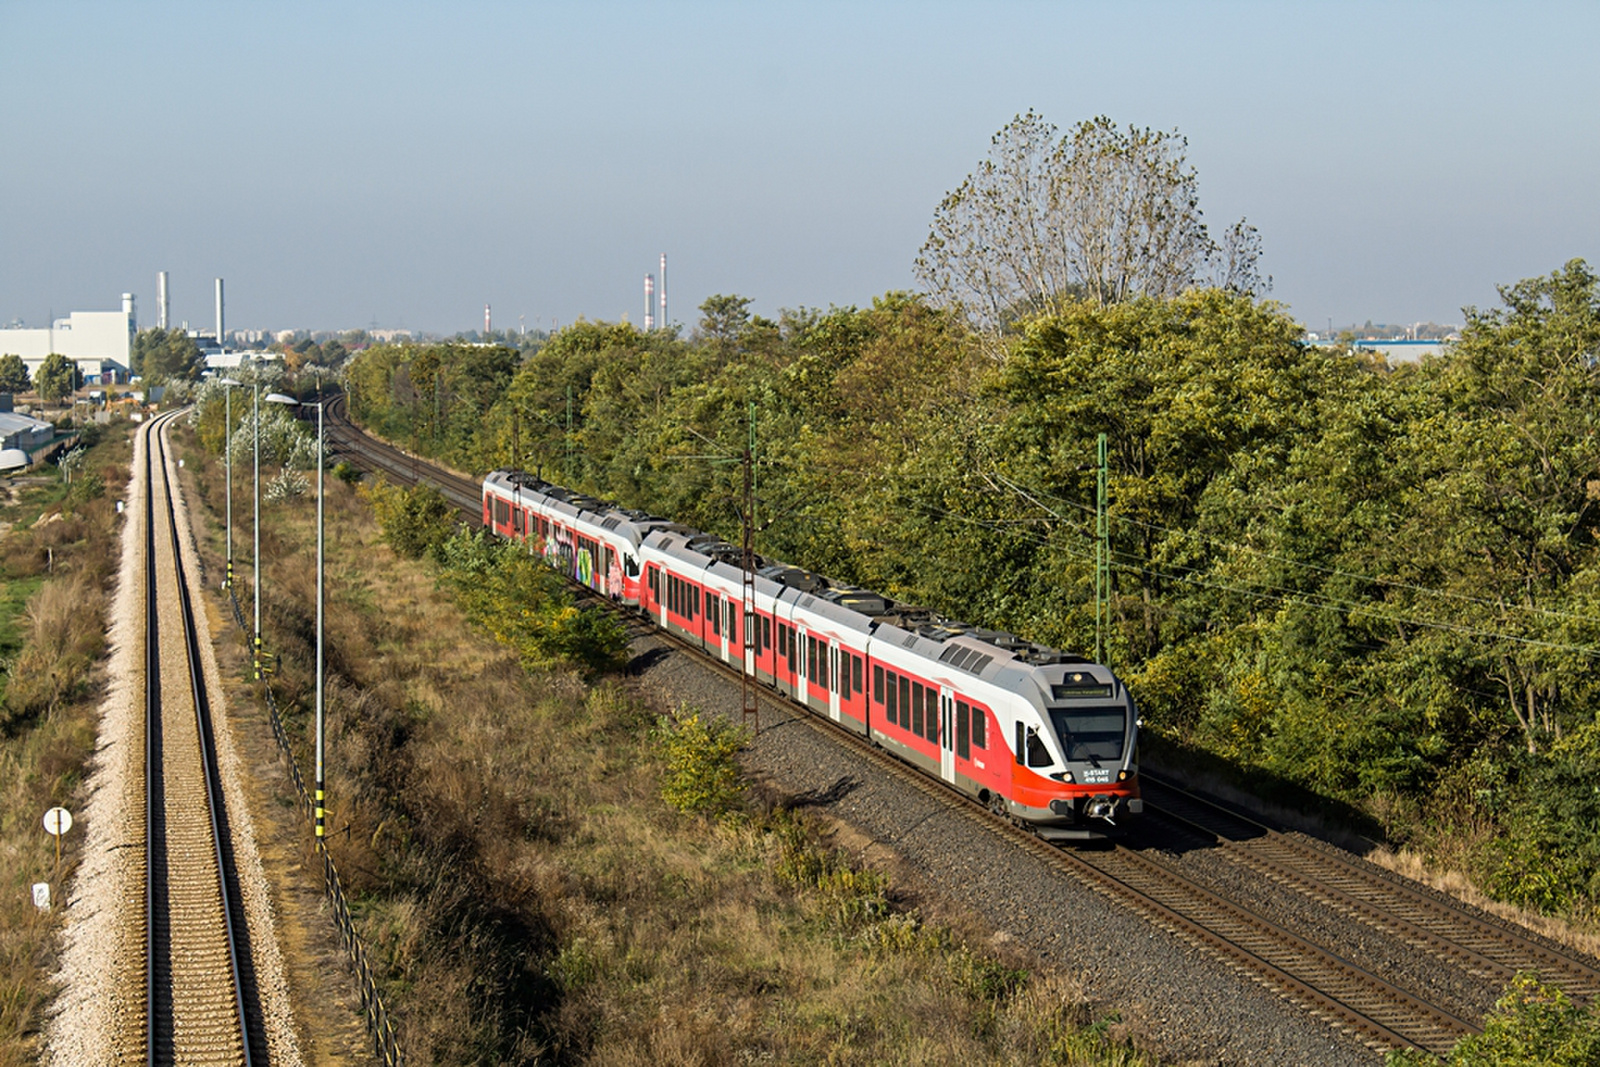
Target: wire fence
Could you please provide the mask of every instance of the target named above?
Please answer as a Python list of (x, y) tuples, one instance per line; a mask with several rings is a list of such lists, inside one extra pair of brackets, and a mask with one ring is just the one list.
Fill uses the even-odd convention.
[[(334, 921), (358, 982), (364, 1012), (377, 1056), (386, 1067), (403, 1067), (404, 1060), (389, 1016), (378, 989), (366, 950), (357, 933), (337, 869), (324, 838), (316, 838), (315, 844), (323, 863), (325, 893), (332, 907)], [(315, 805), (294, 757), (273, 690), (264, 680), (263, 689), (273, 731), (279, 745), (287, 760), (291, 777), (309, 824), (314, 825)], [(249, 633), (236, 590), (229, 589), (234, 618), (244, 632)]]

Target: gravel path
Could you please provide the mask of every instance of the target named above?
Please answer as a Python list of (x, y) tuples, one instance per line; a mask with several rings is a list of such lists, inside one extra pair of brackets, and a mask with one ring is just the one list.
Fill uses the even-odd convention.
[[(918, 882), (917, 887), (967, 911), (1002, 940), (1010, 940), (1034, 952), (1042, 963), (1078, 978), (1100, 1013), (1117, 1016), (1142, 1047), (1158, 1049), (1165, 1058), (1185, 1065), (1297, 1064), (1309, 1066), (1381, 1063), (1381, 1055), (1166, 932), (1114, 906), (1078, 882), (918, 794), (907, 794), (883, 773), (806, 724), (779, 714), (776, 701), (763, 699), (762, 730), (749, 756), (749, 769), (785, 792), (829, 797), (815, 809), (841, 821), (893, 854), (893, 862)], [(647, 635), (633, 646), (642, 681), (672, 699), (738, 718), (742, 704), (738, 686), (700, 667), (687, 655)]]

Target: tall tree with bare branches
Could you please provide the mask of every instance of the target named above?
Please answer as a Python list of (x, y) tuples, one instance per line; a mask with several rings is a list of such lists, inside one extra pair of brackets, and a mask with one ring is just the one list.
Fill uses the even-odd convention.
[(1066, 136), (1032, 110), (1015, 118), (993, 136), (989, 157), (940, 203), (914, 269), (937, 302), (960, 308), (981, 330), (998, 332), (1013, 322), (1077, 298), (1110, 305), (1141, 295), (1165, 298), (1197, 286), (1216, 285), (1253, 295), (1265, 287), (1258, 270), (1259, 234), (1243, 220), (1233, 226), (1221, 246), (1210, 236), (1200, 211), (1196, 170), (1186, 162), (1187, 141), (1180, 134), (1133, 127), (1122, 129), (1103, 116), (1081, 122)]

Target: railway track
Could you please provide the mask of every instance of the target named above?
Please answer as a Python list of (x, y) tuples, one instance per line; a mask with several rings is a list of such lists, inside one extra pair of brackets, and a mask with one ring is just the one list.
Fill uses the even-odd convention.
[[(1456, 1005), (1436, 1003), (1434, 994), (1376, 972), (1260, 913), (1251, 903), (1187, 876), (1161, 854), (1135, 840), (1107, 850), (1072, 850), (1054, 846), (911, 769), (881, 749), (789, 704), (775, 693), (760, 693), (765, 712), (809, 724), (952, 812), (1004, 838), (1059, 871), (1202, 950), (1231, 969), (1358, 1038), (1374, 1050), (1415, 1047), (1442, 1054), (1481, 1025)], [(1595, 963), (1508, 923), (1501, 922), (1331, 847), (1303, 841), (1164, 782), (1151, 781), (1146, 795), (1148, 816), (1200, 847), (1213, 850), (1263, 883), (1401, 942), (1439, 963), (1498, 989), (1520, 970), (1535, 970), (1581, 1001), (1600, 993), (1600, 970)], [(340, 443), (364, 469), (381, 471), (399, 482), (428, 479), (477, 526), (481, 525), (480, 485), (366, 437), (344, 420), (342, 405), (334, 422)], [(694, 654), (705, 665), (739, 685), (739, 673), (680, 640), (641, 623), (636, 628)]]
[(1331, 909), (1349, 919), (1383, 931), (1444, 964), (1458, 967), (1472, 975), (1504, 984), (1521, 971), (1534, 971), (1583, 1003), (1600, 996), (1600, 966), (1525, 929), (1487, 915), (1332, 846), (1288, 834), (1245, 813), (1146, 774), (1144, 780), (1147, 812), (1210, 847), (1222, 849), (1233, 862)]
[(211, 726), (211, 709), (189, 595), (189, 580), (174, 512), (175, 491), (162, 432), (173, 416), (162, 416), (143, 428), (142, 501), (133, 520), (143, 547), (144, 645), (144, 901), (128, 910), (142, 917), (143, 955), (142, 982), (143, 1017), (125, 1014), (114, 1055), (118, 1062), (250, 1065), (267, 1062), (245, 931)]

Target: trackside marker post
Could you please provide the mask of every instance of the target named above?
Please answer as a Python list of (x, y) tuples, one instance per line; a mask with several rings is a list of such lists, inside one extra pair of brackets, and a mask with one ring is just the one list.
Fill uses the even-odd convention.
[(53, 807), (44, 814), (43, 821), (44, 828), (55, 838), (56, 863), (58, 867), (60, 860), (61, 837), (70, 830), (73, 821), (70, 813), (67, 809), (60, 807)]

